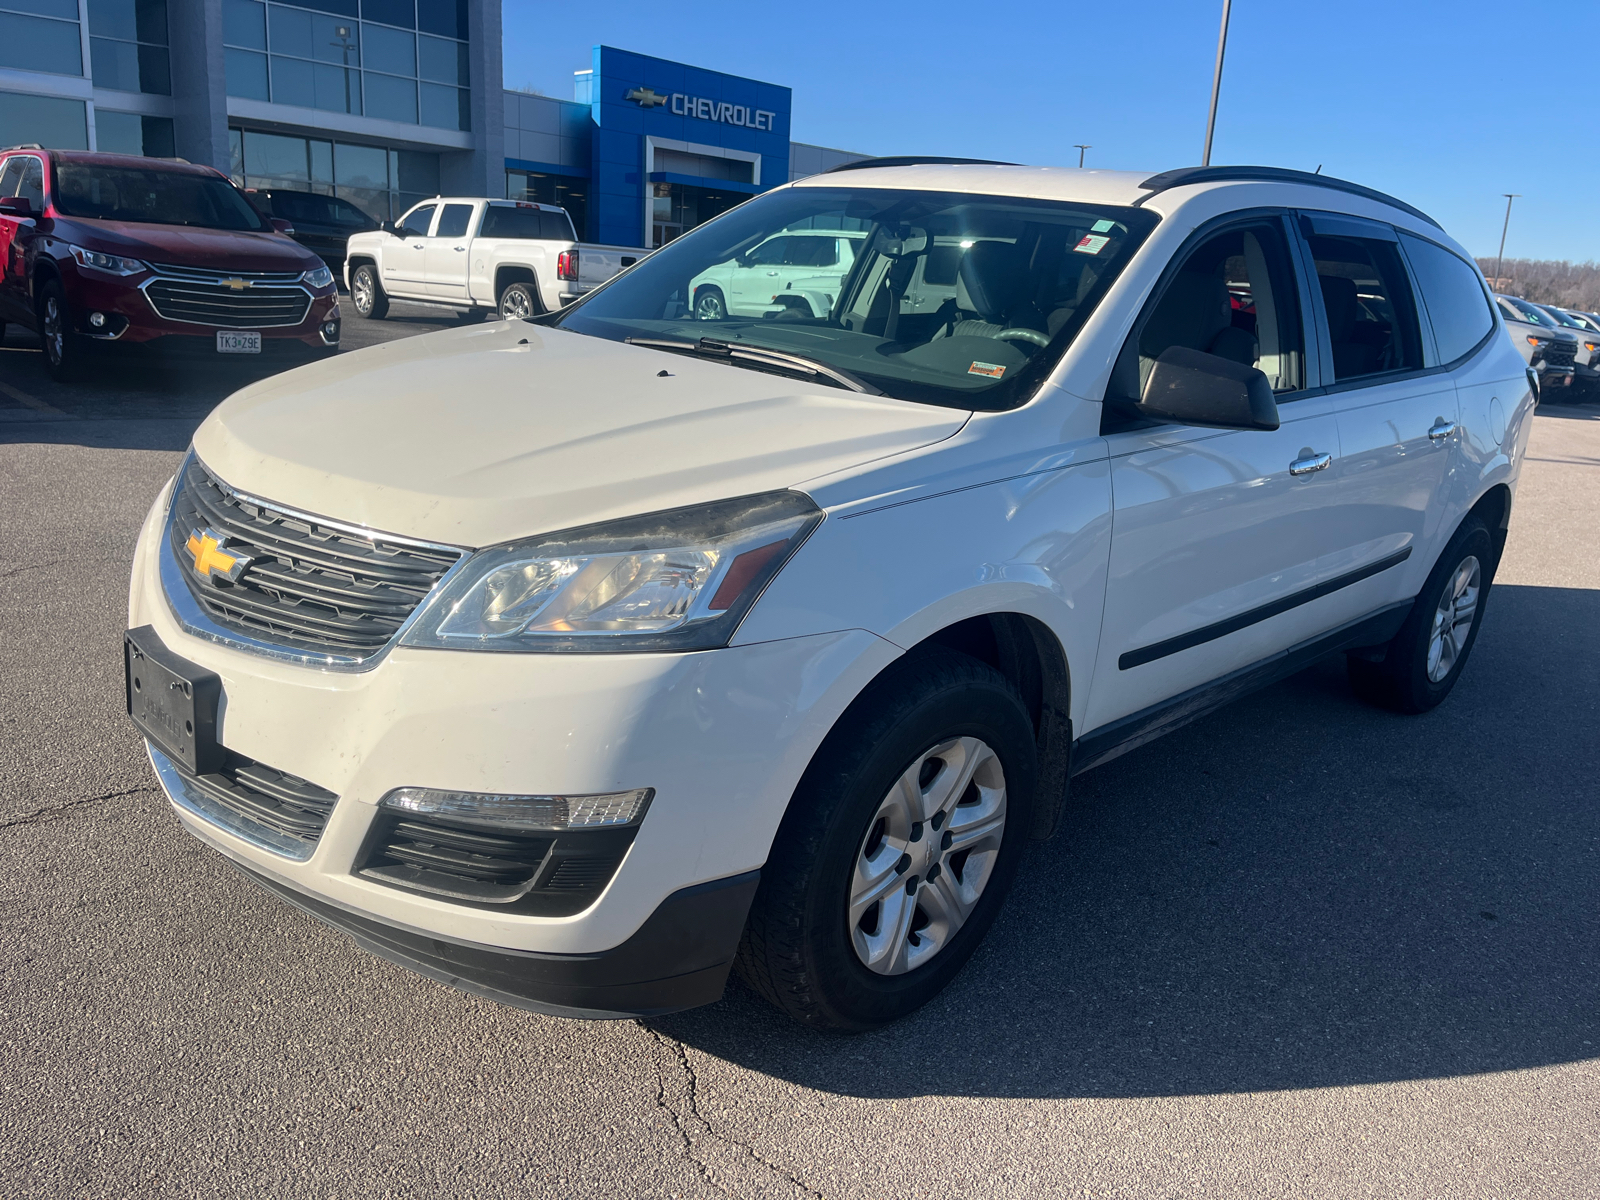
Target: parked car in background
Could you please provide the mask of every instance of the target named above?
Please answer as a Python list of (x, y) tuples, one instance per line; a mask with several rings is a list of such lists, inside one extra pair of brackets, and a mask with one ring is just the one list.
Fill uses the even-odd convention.
[(825, 315), (837, 294), (839, 285), (854, 263), (856, 249), (866, 234), (827, 230), (798, 230), (778, 235), (698, 274), (690, 283), (690, 293), (697, 318), (714, 321), (729, 315), (763, 316), (792, 305), (808, 316)]
[(525, 201), (440, 196), (411, 208), (397, 223), (349, 238), (344, 272), (354, 308), (363, 317), (383, 319), (390, 298), (448, 307), (466, 319), (476, 319), (496, 311), (508, 318), (521, 318), (559, 309), (650, 253), (645, 249), (578, 243), (569, 215), (562, 208)]
[(59, 379), (73, 376), (89, 353), (154, 349), (211, 357), (249, 354), (301, 358), (335, 353), (339, 342), (340, 318), (333, 274), (318, 257), (277, 230), (227, 177), (212, 168), (126, 155), (21, 148), (0, 154), (0, 260), (5, 266), (0, 292), (0, 322), (16, 322), (41, 334), (49, 370)]
[(352, 235), (380, 229), (380, 222), (346, 199), (312, 192), (277, 188), (258, 188), (246, 192), (259, 211), (269, 218), (278, 218), (293, 227), (289, 235), (319, 256), (337, 278), (342, 278), (347, 242)]
[(1577, 337), (1574, 382), (1583, 386), (1587, 390), (1592, 390), (1600, 381), (1600, 336), (1581, 315), (1552, 305), (1536, 305), (1560, 327)]
[(1577, 336), (1571, 331), (1563, 328), (1551, 317), (1536, 305), (1523, 299), (1496, 293), (1495, 299), (1506, 327), (1524, 358), (1538, 374), (1541, 390), (1570, 386), (1574, 377), (1576, 358), (1579, 346)]
[[(1187, 168), (1156, 174), (871, 160), (775, 188), (684, 234), (569, 309), (536, 318), (391, 342), (243, 390), (212, 411), (146, 516), (133, 561), (125, 652), (128, 705), (178, 819), (197, 837), (271, 891), (397, 963), (491, 999), (573, 1017), (648, 1016), (717, 1000), (731, 966), (782, 1011), (816, 1029), (867, 1030), (913, 1011), (947, 985), (983, 940), (1029, 847), (1060, 821), (1070, 778), (1327, 655), (1343, 655), (1357, 696), (1404, 713), (1443, 703), (1468, 662), (1507, 532), (1534, 404), (1531, 370), (1509, 344), (1474, 261), (1428, 216), (1396, 199), (1331, 177), (1267, 168)], [(754, 247), (851, 221), (864, 230), (828, 315), (705, 317), (691, 302), (690, 283)], [(935, 253), (955, 310), (913, 308), (903, 290)], [(1411, 730), (1421, 762), (1467, 717)], [(1001, 1015), (1012, 1001), (975, 978), (961, 1002)], [(1097, 901), (1063, 881), (1067, 907)], [(1483, 687), (1455, 703), (1501, 704)]]

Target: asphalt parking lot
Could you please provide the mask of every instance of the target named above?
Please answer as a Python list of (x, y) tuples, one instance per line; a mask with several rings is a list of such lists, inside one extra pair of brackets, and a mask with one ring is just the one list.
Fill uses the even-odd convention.
[[(1071, 820), (1054, 841), (1033, 847), (1003, 918), (953, 988), (912, 1019), (867, 1037), (828, 1038), (791, 1026), (735, 982), (719, 1005), (647, 1023), (576, 1023), (500, 1007), (393, 968), (258, 890), (178, 828), (123, 711), (120, 649), (129, 561), (138, 524), (205, 412), (243, 379), (205, 372), (112, 372), (66, 389), (50, 382), (33, 342), (12, 329), (0, 356), (0, 1196), (543, 1197), (1576, 1197), (1600, 1194), (1600, 401), (1540, 409), (1507, 549), (1472, 662), (1451, 700), (1424, 718), (1399, 718), (1357, 704), (1337, 662), (1319, 666), (1076, 780)], [(400, 305), (382, 326), (347, 316), (346, 347), (442, 327), (426, 310)]]

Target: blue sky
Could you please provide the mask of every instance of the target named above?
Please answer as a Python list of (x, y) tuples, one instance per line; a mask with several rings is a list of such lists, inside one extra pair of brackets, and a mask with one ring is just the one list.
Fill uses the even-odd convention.
[[(1074, 143), (1089, 143), (1088, 166), (1151, 171), (1199, 162), (1222, 0), (1144, 0), (1115, 3), (920, 0), (891, 6), (818, 0), (797, 4), (608, 0), (600, 5), (504, 0), (504, 82), (570, 99), (572, 70), (588, 66), (591, 45), (602, 43), (792, 87), (794, 139), (875, 154), (924, 153), (1075, 166)], [(1588, 73), (1581, 48), (1600, 45), (1600, 4), (1585, 2), (1535, 10), (1478, 0), (1235, 0), (1212, 162), (1266, 164), (1322, 171), (1388, 191), (1428, 211), (1472, 253), (1495, 254), (1507, 192), (1517, 192), (1506, 255), (1587, 261), (1600, 255), (1592, 202), (1600, 177), (1590, 104), (1579, 102)]]

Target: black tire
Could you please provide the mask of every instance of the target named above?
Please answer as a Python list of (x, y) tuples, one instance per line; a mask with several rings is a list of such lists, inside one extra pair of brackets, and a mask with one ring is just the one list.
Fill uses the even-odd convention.
[(72, 382), (82, 377), (84, 369), (83, 339), (74, 331), (72, 314), (67, 302), (64, 289), (59, 280), (50, 279), (40, 288), (37, 297), (37, 326), (45, 354), (47, 367), (52, 377), (58, 382)]
[[(1377, 661), (1356, 652), (1347, 656), (1348, 675), (1354, 692), (1367, 703), (1401, 713), (1418, 714), (1433, 709), (1449, 695), (1464, 668), (1479, 631), (1496, 564), (1494, 541), (1482, 520), (1470, 515), (1456, 532), (1437, 561), (1404, 624)], [(1441, 655), (1436, 666), (1432, 655), (1435, 645), (1435, 618), (1439, 616), (1447, 587), (1454, 589), (1470, 559), (1477, 563), (1476, 594), (1466, 631), (1440, 640), (1440, 647), (1453, 647), (1447, 655)], [(1460, 612), (1460, 601), (1453, 601), (1452, 611)]]
[[(1037, 768), (1034, 731), (1022, 698), (1001, 674), (976, 659), (937, 647), (908, 655), (873, 682), (842, 716), (812, 760), (780, 825), (751, 911), (736, 963), (740, 976), (780, 1010), (805, 1026), (836, 1031), (864, 1031), (892, 1022), (931, 1000), (960, 971), (997, 915), (1017, 869), (1030, 831)], [(897, 780), (933, 748), (956, 737), (976, 737), (994, 751), (1004, 775), (1006, 817), (990, 873), (964, 923), (926, 962), (896, 975), (869, 970), (857, 952), (849, 919), (850, 894), (858, 856), (877, 834), (879, 808)], [(929, 866), (926, 880), (906, 875), (908, 896), (935, 884), (939, 871)], [(936, 772), (922, 784), (930, 791), (945, 765), (930, 757)], [(941, 843), (927, 831), (928, 846), (950, 846), (948, 827)], [(958, 851), (946, 868), (959, 876)], [(918, 944), (914, 922), (907, 943)], [(978, 794), (968, 787), (962, 799)]]
[(351, 295), (352, 305), (360, 316), (367, 319), (382, 320), (387, 316), (389, 309), (389, 299), (383, 289), (375, 267), (364, 263), (357, 267), (351, 277)]
[(720, 288), (713, 286), (704, 286), (695, 293), (694, 304), (694, 319), (711, 321), (725, 319), (728, 315), (725, 298)]
[(532, 283), (519, 282), (508, 285), (499, 297), (498, 310), (502, 319), (508, 320), (526, 319), (544, 312), (542, 301), (538, 292)]

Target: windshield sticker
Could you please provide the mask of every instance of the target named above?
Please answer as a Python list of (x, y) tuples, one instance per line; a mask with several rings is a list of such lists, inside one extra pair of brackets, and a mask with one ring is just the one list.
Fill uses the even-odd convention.
[(1102, 219), (1095, 222), (1091, 229), (1091, 233), (1106, 233), (1111, 231), (1115, 228), (1115, 224), (1112, 220)]
[(1108, 243), (1110, 238), (1106, 236), (1090, 234), (1084, 236), (1074, 248), (1075, 252), (1098, 255)]
[(1006, 371), (1006, 367), (1002, 365), (980, 362), (972, 362), (968, 369), (968, 374), (979, 375), (997, 379), (1001, 378)]

